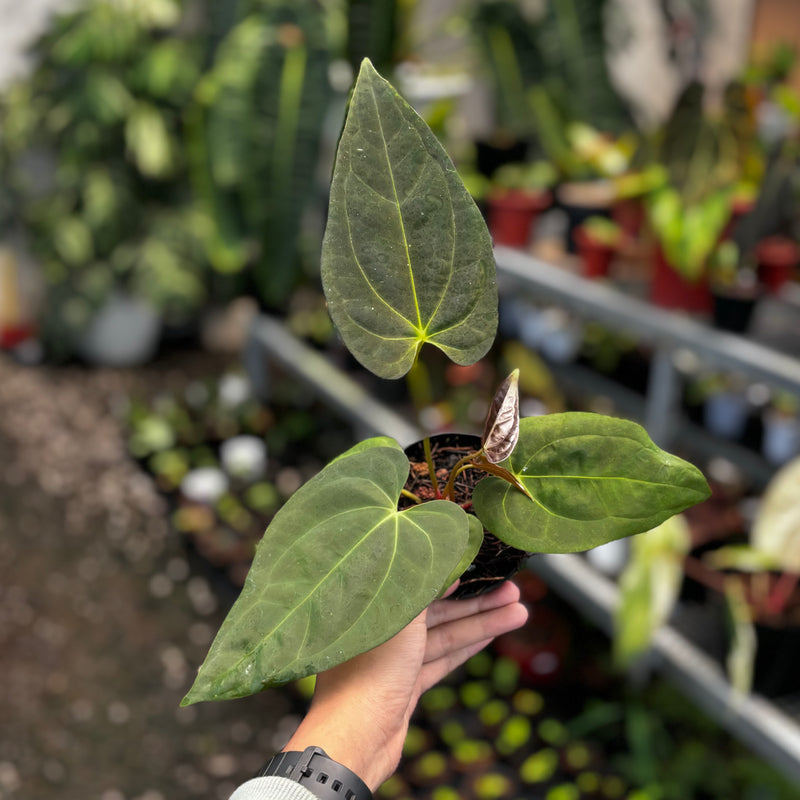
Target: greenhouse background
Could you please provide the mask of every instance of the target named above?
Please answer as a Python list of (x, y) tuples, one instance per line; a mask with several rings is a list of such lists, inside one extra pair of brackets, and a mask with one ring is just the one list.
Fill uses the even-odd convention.
[[(288, 740), (314, 691), (308, 678), (233, 701), (178, 706), (248, 573), (257, 542), (277, 512), (325, 464), (367, 435), (391, 435), (402, 445), (449, 429), (480, 435), (493, 390), (517, 367), (523, 416), (583, 410), (639, 421), (656, 443), (702, 469), (713, 495), (653, 532), (579, 554), (533, 555), (515, 578), (532, 615), (524, 629), (500, 638), (421, 700), (397, 774), (376, 793), (379, 798), (607, 800), (789, 800), (800, 787), (800, 679), (795, 668), (800, 610), (800, 15), (796, 0), (28, 0), (0, 0), (0, 671), (0, 798), (131, 800), (226, 798)], [(460, 367), (428, 347), (408, 380), (380, 381), (351, 356), (329, 317), (319, 275), (331, 175), (351, 86), (366, 56), (437, 135), (489, 227), (497, 265), (500, 332), (486, 356)]]

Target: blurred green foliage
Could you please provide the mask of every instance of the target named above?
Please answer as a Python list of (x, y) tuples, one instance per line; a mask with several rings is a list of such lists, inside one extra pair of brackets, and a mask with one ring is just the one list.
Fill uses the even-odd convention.
[(52, 358), (69, 357), (82, 330), (111, 291), (124, 290), (150, 300), (169, 321), (183, 321), (207, 300), (201, 237), (203, 221), (190, 203), (182, 143), (182, 110), (190, 100), (202, 66), (203, 50), (194, 30), (182, 26), (181, 6), (172, 0), (118, 3), (101, 0), (73, 13), (57, 17), (35, 46), (36, 66), (31, 75), (11, 86), (0, 100), (0, 166), (4, 188), (13, 198), (8, 207), (26, 230), (33, 251), (41, 262), (49, 294), (41, 330)]
[(328, 78), (329, 59), (326, 23), (315, 0), (274, 1), (249, 3), (250, 12), (230, 30), (217, 49), (211, 67), (196, 87), (195, 104), (187, 111), (189, 152), (193, 182), (202, 210), (210, 223), (205, 240), (210, 261), (217, 270), (228, 273), (251, 267), (261, 303), (270, 308), (282, 308), (297, 282), (297, 242), (303, 213), (313, 192), (322, 129), (332, 93)]
[(300, 222), (313, 187), (322, 125), (329, 97), (327, 40), (331, 13), (313, 0), (248, 0), (232, 4), (219, 0), (92, 0), (77, 10), (57, 17), (34, 47), (35, 69), (0, 95), (0, 181), (4, 227), (22, 227), (43, 270), (47, 295), (40, 325), (49, 356), (57, 361), (71, 357), (94, 314), (113, 292), (128, 293), (152, 302), (168, 325), (191, 323), (208, 303), (254, 287), (264, 305), (279, 307), (296, 281)]

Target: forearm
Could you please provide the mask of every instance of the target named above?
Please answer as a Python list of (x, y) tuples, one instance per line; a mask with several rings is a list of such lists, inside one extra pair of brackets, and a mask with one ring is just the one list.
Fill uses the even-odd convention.
[(323, 702), (313, 706), (285, 747), (283, 751), (301, 751), (310, 746), (320, 747), (331, 758), (347, 767), (362, 779), (373, 792), (393, 773), (399, 762), (408, 725), (407, 719), (396, 727), (395, 731), (386, 731), (374, 722), (378, 716), (374, 710), (346, 707), (346, 714), (341, 706), (332, 708)]

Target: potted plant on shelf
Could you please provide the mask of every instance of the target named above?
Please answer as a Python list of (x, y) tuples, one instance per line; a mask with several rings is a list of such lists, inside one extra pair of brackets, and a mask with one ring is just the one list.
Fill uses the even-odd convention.
[(768, 462), (773, 465), (780, 466), (791, 459), (800, 452), (800, 398), (787, 391), (776, 391), (762, 415), (763, 426), (762, 453)]
[(610, 216), (617, 197), (617, 190), (614, 179), (624, 174), (629, 168), (636, 142), (631, 134), (615, 137), (602, 132), (583, 122), (563, 120), (547, 94), (539, 86), (531, 91), (532, 102), (539, 122), (539, 132), (546, 151), (558, 170), (559, 182), (555, 194), (558, 204), (567, 213), (567, 226), (566, 247), (569, 252), (576, 252), (575, 229), (591, 216)]
[(538, 215), (550, 206), (552, 199), (551, 189), (556, 177), (555, 169), (547, 162), (540, 161), (529, 164), (508, 164), (499, 168), (493, 176), (487, 198), (488, 214), (488, 224), (494, 243), (515, 247), (524, 247), (528, 245)]
[(693, 388), (703, 400), (703, 424), (712, 435), (732, 440), (740, 440), (746, 430), (750, 408), (747, 396), (748, 383), (739, 376), (731, 373), (710, 372), (697, 378)]
[(738, 245), (730, 238), (719, 243), (709, 259), (709, 282), (713, 305), (713, 321), (717, 328), (743, 334), (747, 329), (762, 292), (756, 272), (741, 255)]
[[(797, 647), (793, 644), (800, 621), (800, 592), (797, 585), (800, 574), (800, 505), (798, 489), (800, 478), (800, 460), (795, 459), (778, 471), (766, 489), (752, 523), (747, 541), (739, 540), (739, 532), (730, 527), (708, 532), (693, 531), (680, 515), (661, 525), (657, 532), (632, 539), (631, 557), (620, 579), (622, 597), (616, 616), (615, 649), (619, 663), (627, 665), (646, 650), (656, 629), (670, 617), (676, 605), (685, 576), (704, 588), (710, 599), (710, 617), (704, 617), (704, 627), (708, 628), (708, 619), (717, 619), (728, 631), (727, 667), (732, 686), (744, 693), (754, 688), (774, 696), (798, 690), (797, 672), (791, 662)], [(716, 638), (705, 630), (704, 635), (709, 641)]]
[(622, 243), (623, 237), (622, 229), (617, 223), (605, 217), (599, 216), (592, 216), (576, 228), (575, 237), (580, 255), (583, 261), (583, 273), (586, 278), (599, 278), (607, 275), (612, 258)]
[(788, 236), (775, 234), (764, 238), (758, 244), (756, 248), (756, 255), (759, 278), (770, 294), (779, 294), (786, 283), (794, 279), (800, 259), (800, 246), (795, 240)]
[[(680, 96), (670, 117), (655, 141), (655, 160), (665, 169), (665, 181), (650, 192), (646, 202), (647, 219), (655, 240), (654, 271), (651, 292), (651, 301), (664, 307), (704, 313), (710, 312), (712, 304), (708, 283), (707, 261), (730, 224), (733, 200), (740, 182), (757, 168), (745, 166), (750, 140), (738, 132), (737, 123), (740, 117), (731, 113), (719, 118), (709, 116), (704, 107), (704, 86), (698, 81), (691, 81)], [(731, 110), (735, 92), (729, 92), (726, 99)]]
[[(581, 413), (520, 419), (516, 370), (495, 393), (480, 442), (454, 445), (427, 438), (420, 446), (425, 461), (412, 464), (400, 445), (389, 437), (373, 437), (347, 450), (296, 491), (274, 518), (260, 544), (242, 593), (223, 624), (183, 704), (242, 696), (332, 667), (383, 642), (396, 633), (467, 570), (481, 550), (513, 548), (523, 553), (579, 551), (650, 528), (709, 495), (705, 479), (695, 467), (655, 447), (641, 427), (629, 421)], [(355, 85), (337, 153), (322, 258), (322, 280), (331, 316), (347, 348), (362, 365), (384, 379), (398, 379), (413, 369), (423, 343), (434, 344), (459, 366), (473, 364), (491, 348), (498, 324), (495, 268), (488, 230), (444, 150), (421, 119), (365, 59)]]
[(730, 214), (728, 190), (722, 189), (714, 192), (699, 200), (687, 202), (675, 187), (666, 186), (653, 194), (647, 201), (647, 217), (656, 241), (650, 298), (654, 304), (667, 308), (705, 313), (711, 311), (712, 303), (706, 268), (708, 258), (724, 229)]

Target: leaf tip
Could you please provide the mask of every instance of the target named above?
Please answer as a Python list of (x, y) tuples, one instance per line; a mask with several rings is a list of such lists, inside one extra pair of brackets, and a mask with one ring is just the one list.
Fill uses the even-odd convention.
[(379, 75), (378, 71), (377, 71), (369, 57), (364, 57), (361, 62), (359, 70), (359, 75)]

